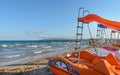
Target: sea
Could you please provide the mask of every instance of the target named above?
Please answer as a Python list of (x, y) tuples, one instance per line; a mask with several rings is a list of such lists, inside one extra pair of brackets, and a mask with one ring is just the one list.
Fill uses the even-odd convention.
[[(70, 50), (74, 50), (75, 48), (75, 40), (24, 40), (20, 41), (16, 40), (15, 41), (9, 40), (11, 41), (6, 40), (8, 41), (0, 41), (0, 66), (11, 65), (15, 65), (22, 64), (26, 62), (27, 62), (40, 58), (44, 58), (49, 56), (56, 55), (61, 53), (66, 52)], [(88, 45), (88, 40), (83, 40), (80, 46), (80, 47), (84, 47)]]
[[(70, 50), (75, 50), (75, 46), (76, 44), (75, 40), (65, 39), (58, 39), (50, 40), (52, 39), (48, 40), (49, 39), (45, 40), (19, 40), (21, 41), (17, 40), (13, 40), (15, 41), (10, 40), (4, 41), (0, 41), (0, 66), (15, 65), (20, 65), (30, 61), (32, 61), (39, 58), (45, 58), (55, 55), (61, 54), (65, 52), (72, 51)], [(106, 56), (107, 55), (110, 53), (112, 52), (110, 51), (106, 50), (102, 48), (98, 48), (100, 47), (96, 48), (91, 48), (87, 51), (89, 51), (98, 55)], [(87, 39), (83, 39), (81, 43), (78, 43), (78, 47), (83, 48), (88, 46), (89, 44), (89, 40)], [(120, 60), (120, 52), (119, 50), (115, 52), (113, 52), (111, 53), (115, 53)]]

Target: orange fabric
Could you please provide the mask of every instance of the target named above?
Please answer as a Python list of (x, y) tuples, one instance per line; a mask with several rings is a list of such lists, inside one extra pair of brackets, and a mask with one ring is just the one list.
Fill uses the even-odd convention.
[(90, 14), (82, 18), (78, 18), (78, 22), (91, 23), (89, 22), (95, 21), (104, 25), (105, 26), (112, 28), (118, 29), (119, 31), (120, 27), (120, 22), (109, 20), (103, 18), (95, 14)]

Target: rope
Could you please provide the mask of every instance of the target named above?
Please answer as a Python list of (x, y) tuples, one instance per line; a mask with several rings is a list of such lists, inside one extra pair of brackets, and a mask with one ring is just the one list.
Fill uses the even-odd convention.
[[(91, 39), (94, 41), (92, 37), (92, 34), (89, 26), (89, 22), (87, 26), (88, 26), (88, 29)], [(94, 45), (93, 46), (93, 47), (97, 55), (97, 51)], [(93, 42), (92, 41), (92, 43), (93, 43)]]
[(87, 27), (88, 25), (88, 30), (91, 38), (92, 38), (92, 34), (88, 23)]

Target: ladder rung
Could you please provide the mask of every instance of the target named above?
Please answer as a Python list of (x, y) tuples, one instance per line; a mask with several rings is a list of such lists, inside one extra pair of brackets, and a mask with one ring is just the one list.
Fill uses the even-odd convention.
[(82, 35), (82, 33), (78, 33), (75, 35)]
[(76, 42), (81, 42), (81, 40), (76, 40)]
[(75, 47), (75, 50), (79, 49)]
[(84, 28), (81, 26), (77, 26), (77, 28)]
[(101, 30), (96, 30), (99, 31)]
[(99, 36), (101, 35), (97, 35), (95, 36)]
[(80, 47), (75, 47), (75, 50), (78, 49), (82, 48)]

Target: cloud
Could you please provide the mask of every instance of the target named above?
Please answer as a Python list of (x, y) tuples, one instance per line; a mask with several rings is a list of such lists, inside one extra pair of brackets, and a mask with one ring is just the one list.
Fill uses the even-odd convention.
[(32, 36), (30, 32), (28, 31), (24, 31), (25, 35), (29, 37), (31, 37)]
[(48, 34), (44, 31), (40, 30), (38, 31), (24, 31), (25, 35), (28, 37), (32, 37), (40, 39), (48, 38)]
[(44, 31), (40, 30), (38, 31), (34, 31), (33, 33), (34, 35), (38, 35), (43, 34), (41, 35), (46, 35), (48, 34)]
[(76, 37), (74, 36), (65, 36), (63, 35), (64, 36), (57, 35), (59, 36), (55, 35), (57, 36), (51, 36), (46, 32), (42, 30), (39, 30), (35, 31), (24, 31), (24, 32), (27, 37), (39, 39), (74, 39)]

